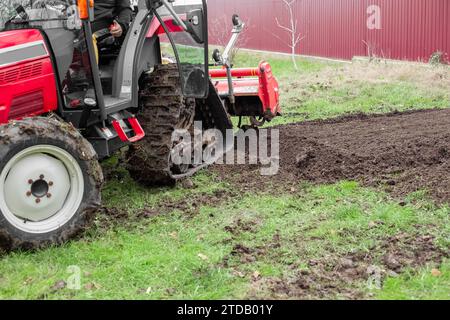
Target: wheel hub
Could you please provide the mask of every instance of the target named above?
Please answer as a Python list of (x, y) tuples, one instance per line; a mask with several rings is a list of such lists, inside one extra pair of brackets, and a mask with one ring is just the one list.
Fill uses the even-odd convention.
[(42, 198), (46, 196), (50, 195), (50, 193), (48, 193), (50, 187), (47, 181), (43, 179), (39, 179), (39, 180), (33, 182), (31, 186), (31, 192), (30, 190), (31, 195), (37, 198)]
[(5, 181), (5, 202), (11, 212), (16, 216), (25, 220), (37, 222), (50, 218), (63, 208), (71, 186), (70, 178), (66, 168), (62, 162), (54, 157), (43, 153), (38, 153), (25, 156), (13, 163)]

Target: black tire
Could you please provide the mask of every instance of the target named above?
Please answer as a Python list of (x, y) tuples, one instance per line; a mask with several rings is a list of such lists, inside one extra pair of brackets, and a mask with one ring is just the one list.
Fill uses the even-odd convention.
[(189, 167), (175, 167), (171, 165), (170, 156), (173, 149), (172, 133), (178, 129), (192, 129), (195, 113), (195, 100), (191, 98), (185, 98), (181, 90), (181, 82), (177, 64), (155, 65), (153, 73), (147, 75), (141, 80), (140, 99), (143, 109), (138, 116), (140, 122), (146, 134), (145, 138), (131, 146), (126, 156), (127, 169), (134, 180), (146, 186), (173, 186), (177, 180), (174, 175), (187, 172)]
[(18, 249), (30, 250), (43, 248), (52, 245), (59, 245), (74, 237), (84, 230), (89, 227), (97, 210), (101, 203), (101, 189), (103, 182), (103, 176), (97, 155), (90, 143), (70, 124), (49, 118), (34, 118), (14, 121), (0, 127), (0, 175), (8, 163), (16, 154), (33, 146), (42, 145), (55, 146), (69, 153), (76, 161), (83, 175), (84, 188), (82, 201), (78, 208), (69, 221), (48, 233), (36, 233), (26, 232), (14, 226), (0, 210), (0, 247), (8, 251)]

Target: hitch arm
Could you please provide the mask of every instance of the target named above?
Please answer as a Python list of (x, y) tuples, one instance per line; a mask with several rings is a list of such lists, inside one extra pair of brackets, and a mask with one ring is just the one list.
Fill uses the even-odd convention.
[(217, 48), (212, 56), (216, 62), (221, 64), (225, 67), (229, 90), (228, 94), (229, 98), (231, 104), (235, 104), (234, 90), (233, 85), (232, 73), (231, 68), (232, 62), (230, 59), (230, 52), (234, 49), (241, 33), (246, 25), (242, 21), (236, 13), (232, 19), (233, 23), (232, 36), (230, 40), (225, 49), (222, 55)]
[(229, 64), (231, 66), (230, 56), (230, 52), (234, 49), (241, 33), (244, 29), (245, 25), (241, 20), (237, 14), (233, 15), (233, 24), (234, 26), (232, 32), (232, 36), (223, 53), (222, 57), (225, 64)]

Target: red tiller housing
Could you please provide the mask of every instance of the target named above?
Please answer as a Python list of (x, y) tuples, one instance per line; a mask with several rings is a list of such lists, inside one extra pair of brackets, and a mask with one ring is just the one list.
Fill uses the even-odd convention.
[[(296, 0), (294, 7), (295, 18), (298, 22), (298, 30), (303, 39), (295, 50), (299, 54), (340, 59), (351, 59), (355, 56), (367, 56), (372, 55), (383, 58), (416, 61), (427, 61), (434, 53), (441, 52), (443, 60), (449, 62), (450, 48), (450, 0)], [(245, 40), (243, 46), (250, 49), (284, 52), (290, 52), (289, 43), (289, 33), (277, 26), (276, 19), (283, 25), (289, 25), (290, 19), (282, 0), (209, 0), (209, 16), (210, 24), (223, 23), (224, 19), (234, 13), (238, 13), (247, 24), (247, 29), (242, 36)], [(220, 38), (211, 27), (210, 38), (211, 44), (220, 44)]]

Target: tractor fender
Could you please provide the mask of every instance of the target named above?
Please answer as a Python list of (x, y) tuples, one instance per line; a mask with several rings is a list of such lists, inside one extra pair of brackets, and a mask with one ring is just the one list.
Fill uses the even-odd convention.
[(204, 129), (214, 128), (219, 130), (225, 135), (227, 129), (232, 129), (233, 125), (229, 115), (224, 105), (223, 101), (220, 97), (214, 85), (210, 78), (209, 85), (209, 91), (207, 99), (199, 99), (195, 101), (198, 107), (197, 113), (201, 113), (200, 114), (208, 127)]

